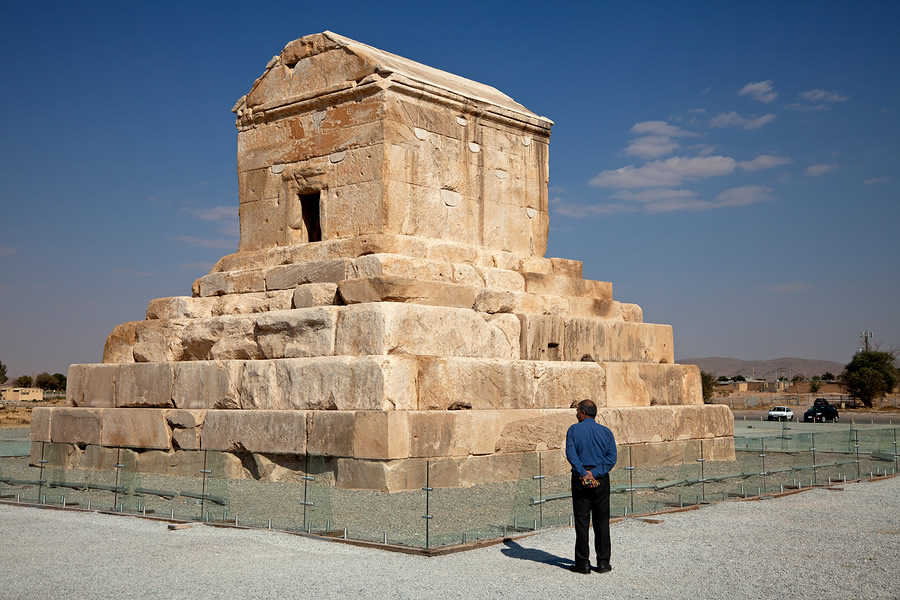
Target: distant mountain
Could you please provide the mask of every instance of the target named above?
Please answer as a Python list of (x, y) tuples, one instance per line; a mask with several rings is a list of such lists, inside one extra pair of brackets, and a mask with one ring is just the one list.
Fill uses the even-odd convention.
[(828, 372), (838, 376), (842, 371), (845, 365), (834, 361), (805, 359), (791, 357), (787, 357), (768, 360), (744, 360), (721, 357), (708, 357), (706, 358), (687, 358), (676, 360), (680, 364), (695, 364), (703, 371), (710, 372), (717, 376), (731, 377), (738, 375), (773, 380), (777, 377), (783, 376), (791, 378), (798, 373), (808, 378)]

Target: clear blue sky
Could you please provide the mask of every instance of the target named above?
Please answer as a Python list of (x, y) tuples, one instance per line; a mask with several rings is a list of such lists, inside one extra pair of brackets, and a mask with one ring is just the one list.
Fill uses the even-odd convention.
[(582, 259), (587, 278), (613, 281), (616, 299), (641, 304), (647, 321), (674, 325), (676, 357), (725, 356), (754, 360), (784, 356), (849, 361), (865, 328), (883, 348), (900, 346), (898, 207), (900, 143), (900, 4), (893, 2), (594, 3), (584, 9), (548, 2), (472, 3), (167, 3), (14, 3), (5, 7), (0, 26), (5, 113), (0, 155), (0, 357), (13, 376), (66, 370), (70, 363), (99, 362), (106, 334), (118, 323), (142, 318), (149, 299), (190, 294), (192, 281), (237, 247), (236, 130), (230, 108), (289, 40), (327, 29), (414, 60), (495, 86), (532, 110), (555, 121), (551, 143), (551, 231), (548, 255)]

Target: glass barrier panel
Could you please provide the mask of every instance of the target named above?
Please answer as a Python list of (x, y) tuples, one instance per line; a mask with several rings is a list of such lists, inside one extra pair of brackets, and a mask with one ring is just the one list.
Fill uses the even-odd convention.
[(568, 526), (572, 518), (571, 481), (571, 467), (565, 457), (564, 451), (560, 450), (540, 452), (541, 458), (541, 467), (544, 477), (541, 481), (542, 485), (540, 492), (544, 501), (541, 505), (541, 518), (544, 528), (553, 527)]

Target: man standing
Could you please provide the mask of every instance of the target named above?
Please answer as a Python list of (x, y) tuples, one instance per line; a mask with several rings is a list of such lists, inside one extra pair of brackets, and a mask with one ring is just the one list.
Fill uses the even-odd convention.
[(617, 452), (614, 436), (608, 428), (595, 422), (597, 408), (593, 401), (586, 399), (579, 402), (576, 412), (578, 423), (571, 426), (567, 431), (565, 451), (568, 462), (572, 465), (572, 497), (576, 537), (575, 550), (575, 564), (570, 567), (572, 571), (583, 574), (590, 574), (589, 525), (592, 517), (599, 573), (611, 572), (610, 560), (609, 515), (610, 486), (609, 473), (617, 461)]

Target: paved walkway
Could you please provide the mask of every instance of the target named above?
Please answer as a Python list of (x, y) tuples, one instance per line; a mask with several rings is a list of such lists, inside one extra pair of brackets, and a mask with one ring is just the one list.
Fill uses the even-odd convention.
[(663, 515), (658, 525), (630, 519), (612, 526), (614, 570), (608, 574), (577, 575), (568, 572), (574, 537), (572, 529), (550, 530), (515, 542), (447, 556), (428, 558), (360, 548), (273, 532), (223, 529), (199, 525), (173, 532), (163, 523), (138, 518), (0, 505), (0, 598), (435, 598), (719, 598), (899, 598), (900, 590), (897, 561), (900, 556), (900, 476), (875, 482), (848, 484), (837, 490), (817, 489), (775, 500), (723, 503), (688, 512)]

